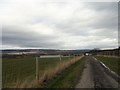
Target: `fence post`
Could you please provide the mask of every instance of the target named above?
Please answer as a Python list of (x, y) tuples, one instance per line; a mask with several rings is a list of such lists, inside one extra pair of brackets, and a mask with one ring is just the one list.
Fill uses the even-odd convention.
[(59, 58), (60, 60), (60, 66), (61, 64), (61, 54)]
[(38, 62), (38, 58), (36, 56), (36, 80), (38, 83), (39, 79), (39, 70), (38, 67), (39, 69)]
[(69, 61), (71, 58), (69, 53), (69, 55)]
[(74, 60), (75, 58), (74, 63), (76, 61), (76, 57), (74, 53)]
[(71, 59), (70, 61), (71, 58), (69, 53), (69, 60), (71, 65)]

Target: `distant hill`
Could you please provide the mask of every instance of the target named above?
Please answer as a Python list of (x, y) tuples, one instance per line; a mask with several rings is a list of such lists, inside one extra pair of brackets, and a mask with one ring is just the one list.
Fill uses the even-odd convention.
[(13, 49), (15, 50), (9, 49), (5, 49), (7, 50), (2, 50), (2, 53), (5, 54), (13, 54), (11, 53), (16, 54), (14, 53), (23, 54), (31, 53), (42, 54), (77, 54), (90, 51), (89, 49), (81, 50), (63, 50), (49, 49)]

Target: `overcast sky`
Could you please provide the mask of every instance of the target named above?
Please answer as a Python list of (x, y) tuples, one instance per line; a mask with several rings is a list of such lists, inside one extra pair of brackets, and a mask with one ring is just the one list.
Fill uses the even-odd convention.
[(3, 49), (8, 48), (6, 49), (12, 48), (10, 49), (21, 48), (26, 48), (55, 49), (89, 49), (98, 48), (102, 49), (109, 48), (116, 48), (118, 45), (118, 3), (116, 2), (80, 2), (80, 0), (28, 0), (0, 0), (0, 24), (2, 24), (2, 47)]

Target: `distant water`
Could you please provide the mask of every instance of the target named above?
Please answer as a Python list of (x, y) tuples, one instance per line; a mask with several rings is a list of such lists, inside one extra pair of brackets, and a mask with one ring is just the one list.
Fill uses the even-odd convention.
[(56, 55), (41, 55), (40, 58), (53, 58), (66, 57), (70, 57), (68, 56)]

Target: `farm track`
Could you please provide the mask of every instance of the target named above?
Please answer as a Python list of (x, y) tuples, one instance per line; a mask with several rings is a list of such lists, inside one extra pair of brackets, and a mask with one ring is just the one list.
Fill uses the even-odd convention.
[(87, 56), (86, 59), (85, 67), (82, 74), (80, 79), (78, 83), (75, 88), (120, 88), (120, 84), (118, 79), (120, 79), (116, 76), (113, 77), (112, 74), (113, 76), (112, 72), (111, 72), (104, 67), (99, 61), (95, 60), (96, 59), (90, 56)]

